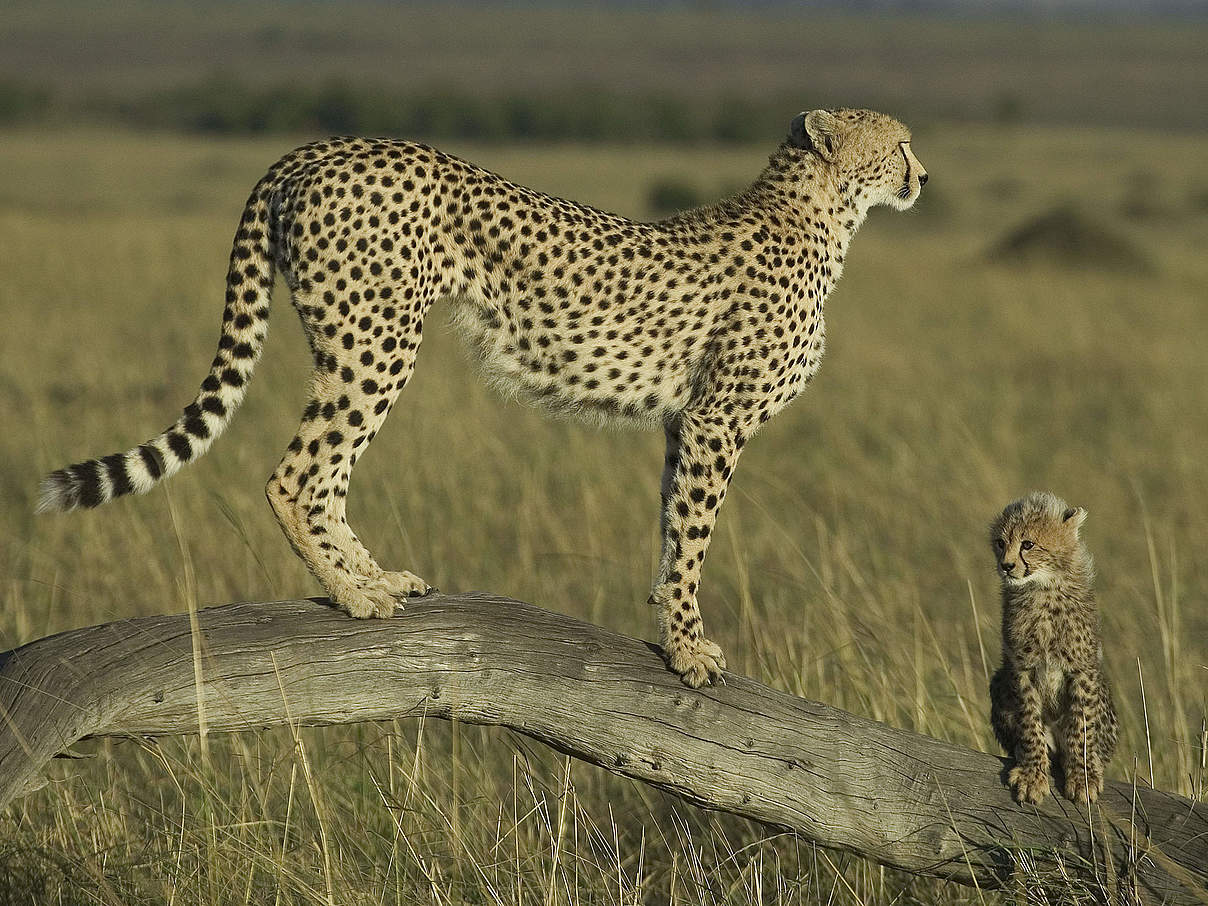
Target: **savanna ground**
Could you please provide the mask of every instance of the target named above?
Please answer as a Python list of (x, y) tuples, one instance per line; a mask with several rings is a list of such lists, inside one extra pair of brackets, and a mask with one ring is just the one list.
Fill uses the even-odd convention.
[[(1085, 531), (1097, 561), (1108, 659), (1124, 733), (1110, 773), (1204, 800), (1208, 601), (1208, 311), (1208, 182), (1204, 136), (1072, 128), (951, 126), (916, 130), (915, 149), (933, 177), (914, 212), (875, 210), (853, 245), (845, 275), (827, 307), (829, 351), (812, 389), (768, 425), (743, 456), (707, 562), (701, 599), (707, 625), (734, 669), (786, 690), (963, 745), (996, 752), (987, 719), (986, 678), (998, 660), (998, 597), (985, 525), (1005, 502), (1032, 488), (1048, 488), (1091, 511)], [(211, 739), (206, 760), (197, 739), (82, 743), (85, 759), (53, 766), (50, 783), (0, 816), (1, 903), (850, 904), (1000, 902), (1000, 896), (913, 878), (733, 819), (701, 812), (643, 786), (567, 760), (509, 732), (430, 722), (269, 732)], [(67, 517), (32, 517), (37, 480), (52, 467), (131, 446), (166, 425), (193, 393), (214, 351), (230, 237), (249, 186), (295, 138), (205, 139), (51, 127), (8, 131), (0, 142), (0, 291), (6, 328), (0, 334), (0, 649), (86, 623), (210, 604), (314, 594), (317, 588), (278, 531), (260, 490), (298, 422), (308, 357), (284, 292), (278, 291), (267, 350), (244, 408), (210, 455), (150, 495)], [(355, 474), (349, 514), (383, 565), (411, 568), (446, 591), (482, 589), (518, 597), (645, 638), (655, 633), (644, 602), (657, 556), (659, 436), (589, 430), (500, 400), (482, 387), (461, 345), (434, 312), (414, 379)], [(445, 146), (516, 180), (635, 216), (647, 216), (650, 186), (673, 178), (711, 197), (754, 177), (771, 144), (725, 148)], [(1022, 260), (990, 251), (1020, 224), (1070, 203), (1076, 244), (1036, 231)], [(1094, 238), (1102, 225), (1122, 235), (1136, 262)]]

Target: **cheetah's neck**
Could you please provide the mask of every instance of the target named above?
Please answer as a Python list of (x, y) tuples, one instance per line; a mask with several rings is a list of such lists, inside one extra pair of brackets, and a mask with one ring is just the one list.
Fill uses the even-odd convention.
[(1093, 566), (1088, 559), (1076, 558), (1043, 576), (1031, 581), (1003, 584), (1003, 626), (1005, 634), (1012, 635), (1012, 627), (1018, 630), (1035, 625), (1038, 621), (1048, 624), (1066, 624), (1075, 623), (1090, 625), (1097, 623), (1096, 601), (1093, 589)]
[(810, 153), (785, 144), (772, 153), (767, 166), (743, 197), (762, 210), (782, 210), (791, 221), (805, 230), (812, 243), (824, 246), (833, 262), (841, 268), (852, 238), (865, 219), (868, 207), (854, 185), (840, 180), (835, 173)]

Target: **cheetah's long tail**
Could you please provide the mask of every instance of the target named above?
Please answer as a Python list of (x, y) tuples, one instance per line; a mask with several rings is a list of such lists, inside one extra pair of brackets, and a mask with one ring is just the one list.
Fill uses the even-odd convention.
[(54, 472), (42, 480), (36, 512), (68, 511), (81, 507), (92, 508), (125, 494), (146, 492), (185, 465), (201, 457), (224, 430), (244, 398), (249, 381), (264, 344), (274, 272), (275, 244), (275, 218), (270, 210), (273, 185), (267, 177), (252, 191), (237, 231), (230, 260), (221, 335), (217, 353), (196, 397), (170, 427), (146, 442), (127, 451), (75, 464)]

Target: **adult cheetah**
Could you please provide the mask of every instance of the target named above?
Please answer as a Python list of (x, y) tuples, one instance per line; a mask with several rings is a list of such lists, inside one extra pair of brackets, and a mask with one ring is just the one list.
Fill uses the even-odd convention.
[(264, 341), (275, 269), (282, 273), (309, 339), (315, 363), (302, 423), (266, 488), (268, 499), (290, 543), (336, 604), (354, 617), (388, 617), (400, 596), (427, 593), (429, 586), (413, 573), (383, 571), (347, 524), (344, 505), (351, 473), (412, 371), (431, 304), (447, 300), (493, 382), (543, 405), (595, 418), (663, 427), (668, 445), (662, 479), (662, 556), (652, 592), (665, 659), (690, 687), (717, 679), (726, 664), (719, 646), (705, 638), (696, 599), (703, 560), (734, 466), (748, 438), (808, 384), (823, 353), (823, 302), (841, 273), (849, 242), (872, 205), (910, 208), (928, 177), (911, 150), (909, 130), (892, 118), (872, 111), (844, 109), (801, 113), (757, 180), (737, 197), (653, 223), (639, 222), (530, 190), (423, 144), (346, 137), (311, 144), (285, 155), (253, 189), (233, 242), (219, 350), (195, 400), (167, 430), (138, 447), (55, 471), (42, 482), (39, 511), (93, 507), (123, 494), (146, 491), (206, 451), (240, 405)]

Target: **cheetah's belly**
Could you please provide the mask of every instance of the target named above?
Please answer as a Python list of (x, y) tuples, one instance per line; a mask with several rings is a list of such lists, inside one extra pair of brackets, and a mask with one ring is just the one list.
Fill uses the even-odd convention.
[(691, 399), (695, 348), (699, 348), (700, 338), (691, 333), (662, 335), (638, 325), (603, 324), (592, 327), (551, 321), (535, 328), (530, 318), (517, 317), (505, 307), (490, 305), (469, 295), (451, 297), (455, 322), (466, 336), (487, 380), (506, 395), (516, 396), (557, 413), (582, 417), (590, 421), (629, 422), (645, 428), (661, 424), (670, 413), (681, 411)]
[(1046, 712), (1059, 709), (1068, 669), (1068, 665), (1056, 658), (1046, 657), (1038, 667), (1033, 670), (1033, 681), (1041, 694), (1042, 704)]

